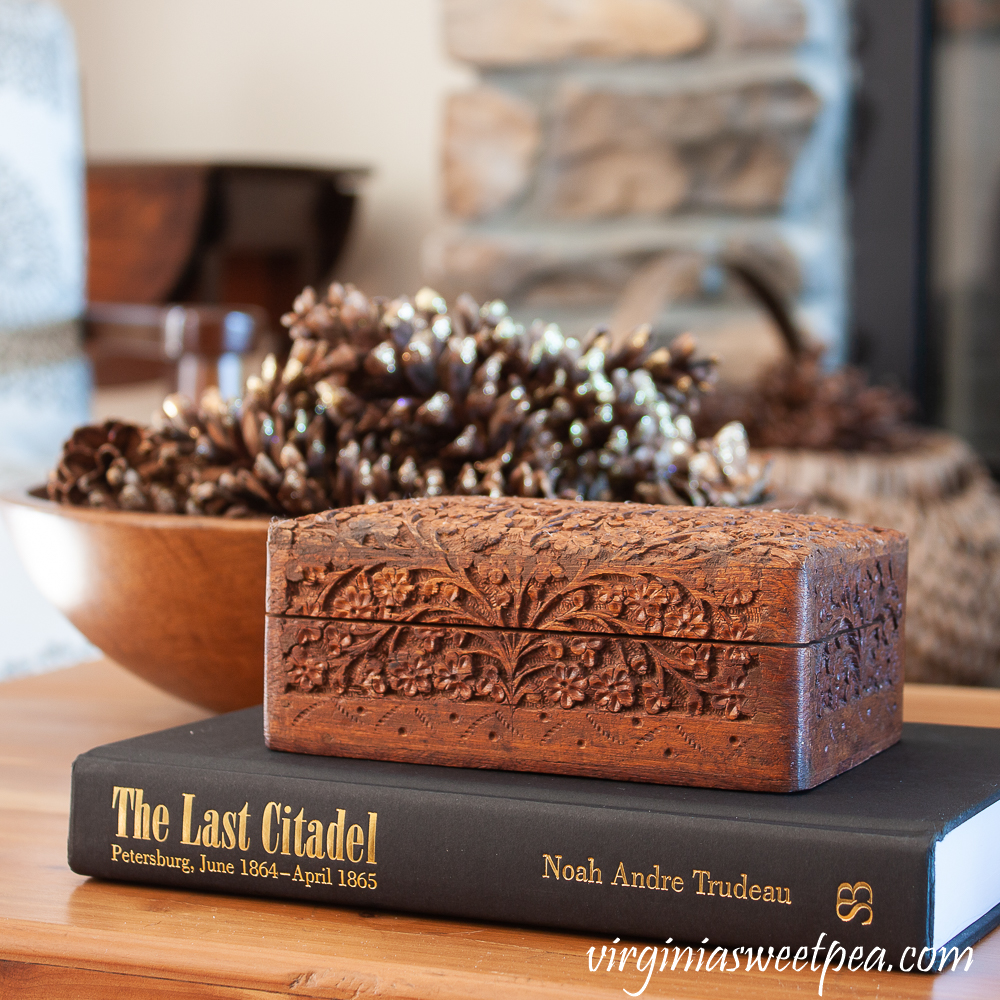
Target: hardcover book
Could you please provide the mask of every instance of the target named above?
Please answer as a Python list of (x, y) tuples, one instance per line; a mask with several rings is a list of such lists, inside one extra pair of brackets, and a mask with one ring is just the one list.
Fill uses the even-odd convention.
[(469, 496), (399, 501), (341, 509), (272, 524), (269, 531), (265, 693), (267, 742), (274, 750), (759, 791), (793, 791), (815, 786), (893, 744), (901, 733), (902, 660), (907, 541), (900, 533), (828, 518), (764, 511)]
[(1000, 730), (907, 724), (899, 744), (810, 792), (777, 795), (292, 754), (269, 750), (261, 744), (261, 709), (256, 708), (97, 748), (77, 758), (73, 770), (68, 862), (81, 875), (184, 888), (552, 927), (650, 939), (798, 948), (814, 945), (821, 933), (851, 949), (886, 949), (889, 964), (942, 945), (965, 947), (1000, 921)]

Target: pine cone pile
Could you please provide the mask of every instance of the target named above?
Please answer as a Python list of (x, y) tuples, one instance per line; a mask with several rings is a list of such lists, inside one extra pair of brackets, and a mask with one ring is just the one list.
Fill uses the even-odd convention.
[(212, 389), (196, 405), (177, 394), (166, 398), (159, 427), (149, 428), (114, 422), (79, 429), (68, 442), (47, 487), (52, 500), (99, 507), (240, 517), (277, 514), (297, 516), (334, 507), (418, 496), (477, 494), (733, 506), (756, 502), (765, 490), (766, 477), (748, 461), (746, 435), (739, 424), (725, 425), (712, 440), (697, 441), (691, 418), (715, 374), (712, 362), (695, 357), (695, 340), (684, 334), (667, 348), (654, 349), (646, 327), (616, 347), (599, 328), (581, 342), (538, 320), (525, 327), (512, 319), (503, 301), (479, 304), (463, 295), (450, 306), (431, 288), (396, 300), (371, 299), (352, 287), (333, 283), (322, 300), (308, 287), (283, 319), (293, 342), (284, 365), (269, 355), (259, 375), (248, 377), (242, 399), (227, 403)]

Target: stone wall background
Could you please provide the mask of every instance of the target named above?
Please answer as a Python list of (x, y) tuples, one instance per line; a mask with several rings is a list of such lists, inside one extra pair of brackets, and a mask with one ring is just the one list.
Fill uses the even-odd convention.
[(767, 338), (766, 326), (711, 261), (721, 249), (751, 255), (796, 304), (800, 315), (816, 336), (831, 345), (831, 361), (843, 357), (846, 325), (844, 158), (850, 75), (844, 0), (443, 0), (445, 37), (449, 55), (476, 68), (478, 84), (446, 99), (442, 145), (443, 197), (447, 221), (424, 242), (425, 274), (442, 292), (506, 298), (516, 315), (544, 315), (576, 332), (608, 317), (629, 281), (652, 260), (670, 254), (677, 264), (669, 270), (671, 307), (657, 322), (665, 335), (689, 327)]
[(966, 439), (997, 475), (1000, 471), (1000, 276), (1000, 0), (938, 0), (938, 22), (933, 54), (934, 96), (932, 146), (932, 232), (931, 255), (932, 337), (939, 355), (941, 423)]

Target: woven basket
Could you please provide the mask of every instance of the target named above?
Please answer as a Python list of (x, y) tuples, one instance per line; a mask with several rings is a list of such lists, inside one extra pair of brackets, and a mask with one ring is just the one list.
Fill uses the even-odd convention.
[(918, 681), (1000, 686), (1000, 494), (980, 461), (962, 439), (940, 432), (926, 432), (914, 447), (894, 455), (803, 450), (771, 451), (773, 487), (806, 495), (808, 511), (905, 531), (910, 541), (906, 633), (906, 679)]

